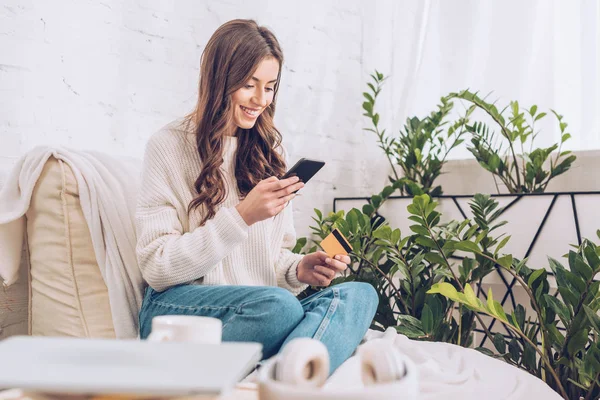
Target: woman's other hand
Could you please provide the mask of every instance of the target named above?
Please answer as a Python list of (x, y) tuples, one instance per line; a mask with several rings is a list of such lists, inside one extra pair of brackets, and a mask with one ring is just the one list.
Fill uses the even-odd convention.
[(332, 259), (324, 251), (316, 251), (318, 252), (308, 254), (304, 256), (298, 265), (297, 270), (297, 277), (299, 281), (314, 286), (328, 286), (335, 277), (337, 273), (345, 271), (351, 261), (349, 256), (345, 255), (337, 255)]

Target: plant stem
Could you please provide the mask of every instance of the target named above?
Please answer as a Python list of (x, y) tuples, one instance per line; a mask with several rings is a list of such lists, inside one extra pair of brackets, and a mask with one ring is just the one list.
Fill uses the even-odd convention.
[(502, 124), (500, 120), (498, 119), (489, 111), (486, 108), (479, 100), (476, 95), (472, 101), (477, 106), (482, 109), (500, 126), (504, 136), (508, 140), (513, 159), (516, 172), (518, 188), (515, 189), (520, 190), (521, 185), (519, 168), (518, 165), (518, 161), (514, 149), (512, 141), (511, 141), (509, 133), (506, 127)]
[[(543, 352), (539, 350), (527, 336), (520, 331), (522, 330), (514, 328), (510, 323), (505, 325), (506, 327), (514, 331), (518, 334), (525, 340), (532, 345), (534, 349), (540, 356), (549, 371), (553, 376), (563, 396), (567, 399), (569, 399), (560, 381), (556, 372), (552, 367), (549, 360), (545, 355), (546, 349), (542, 348)], [(502, 266), (493, 258), (483, 253), (477, 253), (495, 263), (512, 275), (522, 286), (526, 291), (529, 296), (538, 316), (540, 328), (543, 322), (541, 311), (532, 293), (529, 288), (520, 276), (519, 276), (511, 270)], [(541, 327), (540, 330), (542, 337), (542, 344), (548, 343), (545, 339), (545, 331)], [(491, 332), (485, 328), (488, 337), (492, 338)], [(485, 327), (477, 313), (474, 313), (482, 325), (484, 327)], [(461, 286), (461, 291), (465, 291), (464, 290)], [(495, 318), (492, 314), (491, 316)]]
[(462, 324), (462, 304), (460, 304), (459, 307), (459, 313), (458, 328), (458, 332), (457, 345), (461, 345)]
[[(538, 354), (546, 365), (548, 370), (552, 375), (555, 380), (557, 386), (560, 391), (562, 396), (567, 400), (570, 399), (569, 398), (556, 372), (555, 372), (546, 356), (521, 330), (516, 328), (510, 324), (505, 324), (506, 327), (514, 332), (520, 336), (524, 340), (533, 347), (533, 348)], [(492, 318), (497, 318), (490, 314), (489, 314)]]
[[(373, 123), (381, 147), (384, 151), (392, 169), (396, 180), (400, 179), (399, 178), (397, 172), (392, 161), (390, 157), (390, 151), (389, 147), (385, 145), (383, 134), (379, 130), (377, 124)], [(381, 83), (383, 83), (383, 80), (376, 79), (377, 89), (373, 94), (373, 99), (371, 113), (373, 115), (377, 97), (381, 88)], [(373, 119), (372, 122), (376, 122)]]
[[(518, 183), (514, 179), (509, 169), (505, 177), (497, 172), (490, 171), (493, 176), (498, 176), (505, 185), (509, 191), (509, 193), (515, 193), (519, 190), (516, 189)], [(491, 152), (495, 152), (493, 143), (484, 137), (483, 143), (487, 146), (487, 150)], [(508, 157), (504, 156), (504, 163), (508, 166)], [(499, 156), (500, 157), (499, 153), (495, 153)], [(497, 187), (498, 192), (499, 194), (499, 190)]]
[[(435, 243), (437, 248), (439, 252), (442, 256), (448, 269), (457, 283), (461, 291), (464, 291), (464, 288), (460, 281), (452, 269), (448, 260), (445, 254), (439, 244), (437, 239), (433, 233), (429, 224), (430, 223), (426, 223), (426, 227), (431, 237)], [(491, 333), (477, 312), (473, 313), (488, 337), (492, 338)], [(421, 214), (421, 218), (425, 221), (427, 221), (426, 215)]]
[(520, 190), (521, 184), (520, 177), (520, 173), (518, 165), (518, 160), (515, 153), (513, 145), (513, 143), (510, 138), (509, 132), (508, 132), (506, 127), (496, 118), (489, 112), (486, 109), (486, 111), (496, 122), (500, 126), (505, 137), (507, 138), (512, 155), (516, 172), (517, 183), (518, 187), (517, 190)]
[(597, 374), (595, 379), (593, 381), (592, 385), (591, 385), (587, 394), (585, 398), (585, 400), (591, 400), (591, 397), (594, 390), (597, 384), (598, 380), (599, 378), (600, 380), (600, 373), (598, 374)]
[[(510, 274), (519, 282), (530, 298), (532, 304), (535, 310), (541, 327), (543, 323), (543, 318), (541, 310), (533, 294), (528, 286), (524, 280), (520, 276), (510, 269), (505, 267), (500, 264), (492, 257), (490, 257), (483, 253), (480, 253), (481, 256), (493, 262), (498, 265), (504, 270)], [(542, 336), (542, 346), (547, 343), (544, 329), (540, 328), (540, 332)], [(545, 351), (544, 347), (542, 347)]]
[(378, 128), (379, 127), (375, 126), (376, 134), (378, 135), (379, 143), (380, 143), (382, 148), (383, 148), (390, 165), (391, 166), (396, 180), (399, 180), (399, 177), (392, 161), (390, 157), (390, 153), (389, 148), (385, 146), (383, 138), (383, 134), (380, 133)]
[(494, 183), (496, 187), (497, 193), (500, 194), (500, 192), (498, 184), (496, 179), (496, 175), (494, 174), (492, 174), (493, 180), (494, 178)]
[[(561, 131), (561, 140), (558, 149), (555, 164), (552, 163), (552, 157), (550, 156), (551, 165), (551, 169), (553, 169), (556, 164), (557, 166), (559, 160), (562, 148), (563, 141), (562, 138), (563, 133)], [(560, 121), (559, 122), (560, 124)]]
[[(591, 282), (596, 274), (593, 274), (591, 278), (586, 281), (586, 288), (581, 294), (577, 306), (573, 311), (573, 319), (575, 319), (581, 310), (584, 302), (587, 297), (589, 286)], [(560, 352), (561, 356), (568, 356), (568, 345), (572, 337), (573, 333), (572, 329), (573, 325), (571, 324), (568, 328), (565, 336), (565, 340), (562, 348)], [(562, 368), (560, 364), (557, 368)]]
[[(556, 382), (556, 383), (565, 399), (569, 399), (562, 385), (556, 372), (553, 368), (548, 357), (546, 355), (546, 349), (542, 347), (542, 351), (519, 329), (517, 329), (510, 324), (505, 324), (505, 326), (521, 336), (525, 340), (529, 343), (540, 356), (549, 372), (551, 373)], [(527, 285), (517, 273), (499, 264), (493, 258), (481, 253), (479, 254), (494, 262), (506, 271), (510, 273), (521, 285), (526, 291), (529, 296), (538, 316), (538, 320), (540, 324), (540, 332), (542, 336), (542, 346), (546, 345), (548, 342), (545, 337), (545, 331), (542, 327), (543, 323), (542, 313), (532, 293)]]
[(397, 297), (400, 302), (404, 307), (407, 315), (408, 313), (409, 315), (409, 310), (408, 306), (404, 301), (400, 295), (400, 292), (393, 282), (379, 267), (368, 260), (362, 257), (357, 255), (360, 259), (364, 261), (376, 270), (387, 280), (390, 285), (398, 295)]
[[(552, 172), (545, 181), (541, 184), (540, 185), (542, 188), (542, 190), (544, 193), (549, 183), (555, 176), (552, 176)], [(558, 160), (559, 160), (562, 147), (563, 142), (561, 142), (558, 149), (556, 159), (556, 164), (558, 164)], [(550, 154), (551, 168), (551, 173), (554, 169), (554, 167), (552, 161), (552, 157)]]

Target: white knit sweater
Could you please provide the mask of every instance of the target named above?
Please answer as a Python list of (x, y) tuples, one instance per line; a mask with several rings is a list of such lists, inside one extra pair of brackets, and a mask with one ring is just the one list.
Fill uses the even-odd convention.
[(235, 207), (240, 201), (234, 173), (237, 137), (225, 138), (222, 170), (226, 180), (227, 198), (217, 209), (216, 215), (200, 227), (200, 208), (188, 215), (187, 210), (189, 204), (196, 195), (194, 184), (201, 170), (201, 162), (196, 148), (194, 135), (179, 128), (176, 123), (171, 123), (153, 135), (146, 145), (140, 191), (136, 210), (137, 256), (142, 275), (148, 284), (158, 292), (180, 284), (281, 286), (296, 294), (302, 291), (306, 286), (297, 280), (296, 272), (301, 256), (290, 252), (296, 242), (291, 203), (276, 217), (247, 226)]

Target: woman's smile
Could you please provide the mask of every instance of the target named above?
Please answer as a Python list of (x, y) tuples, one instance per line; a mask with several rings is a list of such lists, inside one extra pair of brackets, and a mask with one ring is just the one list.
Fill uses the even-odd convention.
[(253, 119), (257, 118), (260, 113), (260, 109), (245, 107), (240, 105), (240, 107), (242, 110), (244, 115), (249, 118)]

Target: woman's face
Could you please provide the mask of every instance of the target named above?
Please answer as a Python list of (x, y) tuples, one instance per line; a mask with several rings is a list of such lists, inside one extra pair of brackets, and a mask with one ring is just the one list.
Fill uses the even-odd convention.
[(233, 112), (234, 122), (237, 127), (244, 129), (249, 129), (253, 127), (259, 115), (272, 103), (274, 95), (274, 88), (277, 80), (279, 69), (279, 64), (277, 60), (273, 58), (265, 58), (259, 65), (249, 81), (242, 87), (233, 93), (232, 98)]

